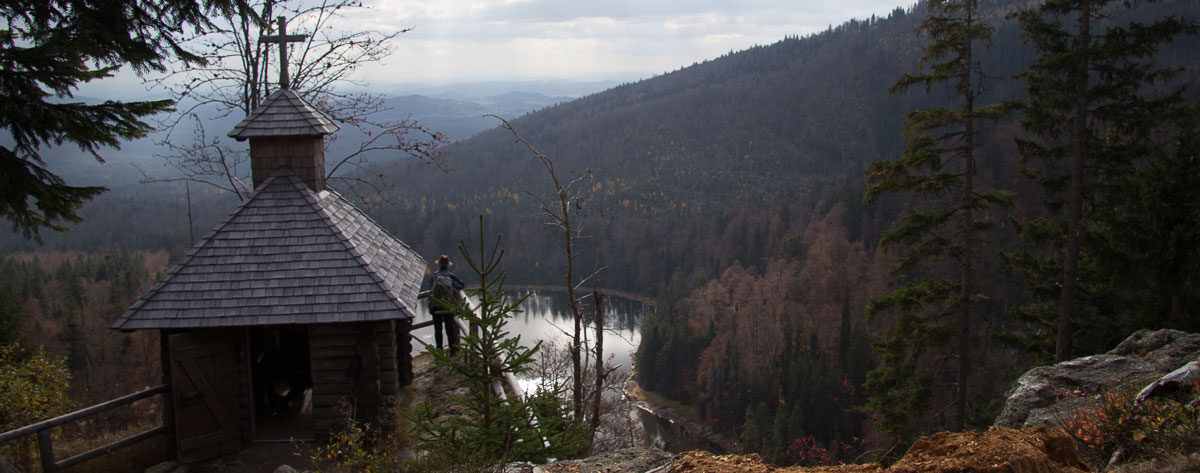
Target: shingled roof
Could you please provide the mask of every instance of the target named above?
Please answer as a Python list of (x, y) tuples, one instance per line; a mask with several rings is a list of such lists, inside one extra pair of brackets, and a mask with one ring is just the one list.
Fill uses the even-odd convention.
[(351, 322), (411, 318), (426, 264), (411, 248), (386, 231), (332, 189), (316, 193), (303, 184), (290, 169), (282, 168), (271, 175), (256, 192), (193, 248), (184, 259), (111, 325), (117, 330)]
[(249, 138), (279, 136), (322, 136), (336, 132), (340, 128), (292, 90), (281, 88), (267, 97), (252, 113), (234, 127), (227, 135), (241, 141)]

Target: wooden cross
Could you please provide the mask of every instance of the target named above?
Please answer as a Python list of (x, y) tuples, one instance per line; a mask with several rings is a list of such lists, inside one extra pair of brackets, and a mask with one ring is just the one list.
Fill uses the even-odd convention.
[(260, 36), (259, 43), (278, 43), (280, 48), (280, 76), (279, 85), (281, 89), (286, 89), (290, 88), (290, 81), (288, 72), (287, 43), (303, 42), (307, 39), (307, 35), (286, 35), (286, 18), (282, 16), (277, 17), (278, 31), (279, 35), (269, 36)]

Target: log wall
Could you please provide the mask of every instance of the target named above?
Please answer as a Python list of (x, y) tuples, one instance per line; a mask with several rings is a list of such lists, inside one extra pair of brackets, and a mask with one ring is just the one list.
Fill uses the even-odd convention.
[[(309, 330), (310, 351), (313, 385), (313, 418), (315, 434), (318, 439), (326, 439), (331, 431), (340, 427), (345, 418), (346, 401), (353, 392), (357, 400), (355, 418), (379, 426), (380, 414), (390, 407), (388, 401), (399, 394), (401, 374), (396, 341), (397, 324), (410, 322), (380, 321), (382, 322), (312, 325)], [(355, 374), (358, 382), (352, 383)]]
[(280, 167), (289, 167), (306, 184), (313, 189), (319, 191), (325, 189), (325, 166), (323, 138), (319, 136), (288, 136), (284, 137), (256, 137), (250, 138), (251, 161), (253, 182), (256, 189), (271, 174)]

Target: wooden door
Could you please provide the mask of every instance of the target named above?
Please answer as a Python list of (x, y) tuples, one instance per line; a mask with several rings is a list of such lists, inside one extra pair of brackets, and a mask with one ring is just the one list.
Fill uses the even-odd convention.
[(176, 435), (180, 461), (196, 461), (234, 452), (240, 449), (240, 429), (236, 418), (237, 410), (236, 397), (237, 387), (235, 342), (233, 333), (229, 330), (205, 329), (170, 335), (172, 397), (174, 404)]

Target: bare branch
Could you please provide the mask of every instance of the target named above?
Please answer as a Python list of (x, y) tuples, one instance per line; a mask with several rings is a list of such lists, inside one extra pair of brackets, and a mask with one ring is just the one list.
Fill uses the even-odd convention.
[[(585, 399), (592, 398), (593, 406), (591, 424), (593, 434), (599, 420), (599, 396), (587, 396), (584, 384), (584, 373), (586, 369), (583, 357), (586, 335), (582, 331), (584, 316), (580, 299), (575, 296), (577, 286), (574, 281), (575, 243), (576, 233), (571, 218), (573, 208), (578, 209), (582, 207), (583, 199), (572, 192), (572, 188), (575, 184), (592, 178), (590, 170), (579, 177), (572, 180), (564, 187), (559, 178), (553, 161), (541, 152), (517, 132), (510, 122), (498, 115), (486, 115), (497, 119), (502, 123), (501, 127), (513, 135), (515, 144), (521, 144), (531, 152), (534, 159), (541, 163), (547, 171), (552, 183), (557, 201), (548, 201), (526, 190), (537, 199), (547, 220), (543, 224), (562, 234), (565, 248), (566, 269), (565, 276), (565, 286), (574, 324), (568, 348), (572, 363), (572, 403), (574, 418), (580, 421), (585, 420)], [(596, 352), (602, 352), (602, 338), (596, 341)], [(602, 357), (602, 353), (597, 353), (596, 358), (599, 366)], [(603, 332), (602, 324), (597, 323), (597, 332)], [(602, 375), (601, 370), (597, 367), (595, 374)], [(597, 383), (602, 383), (603, 379), (598, 377)], [(587, 358), (591, 359), (590, 349)], [(598, 394), (598, 388), (594, 394)]]
[(584, 278), (576, 285), (576, 289), (579, 289), (591, 279), (599, 275), (599, 273), (606, 269), (608, 267), (600, 267)]
[(181, 145), (168, 140), (160, 141), (159, 144), (167, 148), (171, 155), (154, 155), (165, 159), (168, 165), (176, 169), (182, 177), (178, 178), (165, 178), (151, 177), (143, 169), (138, 169), (142, 174), (141, 183), (157, 182), (170, 182), (187, 181), (205, 184), (233, 193), (242, 201), (250, 195), (250, 188), (237, 172), (248, 159), (247, 153), (222, 145), (219, 138), (208, 138), (203, 121), (193, 114), (190, 118), (194, 123), (193, 139), (190, 143)]
[[(338, 30), (333, 25), (336, 19), (355, 9), (364, 8), (359, 0), (253, 0), (250, 5), (260, 18), (269, 20), (282, 15), (289, 19), (288, 31), (307, 35), (307, 40), (295, 47), (289, 57), (292, 89), (337, 123), (361, 133), (366, 139), (345, 156), (329, 156), (329, 179), (364, 184), (371, 179), (370, 190), (381, 193), (388, 187), (382, 178), (365, 171), (369, 156), (407, 156), (437, 165), (442, 171), (448, 171), (441, 147), (449, 142), (443, 135), (424, 126), (410, 116), (397, 121), (386, 117), (390, 111), (382, 95), (347, 92), (349, 87), (359, 85), (351, 76), (360, 66), (384, 60), (395, 49), (394, 40), (412, 28), (390, 30)], [(215, 30), (186, 39), (186, 43), (204, 54), (208, 64), (201, 66), (176, 62), (165, 74), (147, 83), (165, 89), (182, 108), (158, 122), (169, 152), (160, 156), (186, 180), (212, 185), (221, 169), (228, 175), (218, 187), (232, 189), (244, 198), (249, 167), (239, 165), (245, 157), (228, 155), (234, 147), (225, 145), (226, 136), (194, 138), (187, 144), (178, 144), (178, 126), (203, 114), (206, 118), (247, 115), (272, 92), (272, 72), (279, 64), (270, 62), (271, 45), (258, 43), (260, 36), (272, 33), (273, 24), (242, 16), (213, 19)], [(355, 171), (354, 176), (343, 176), (338, 173)]]

